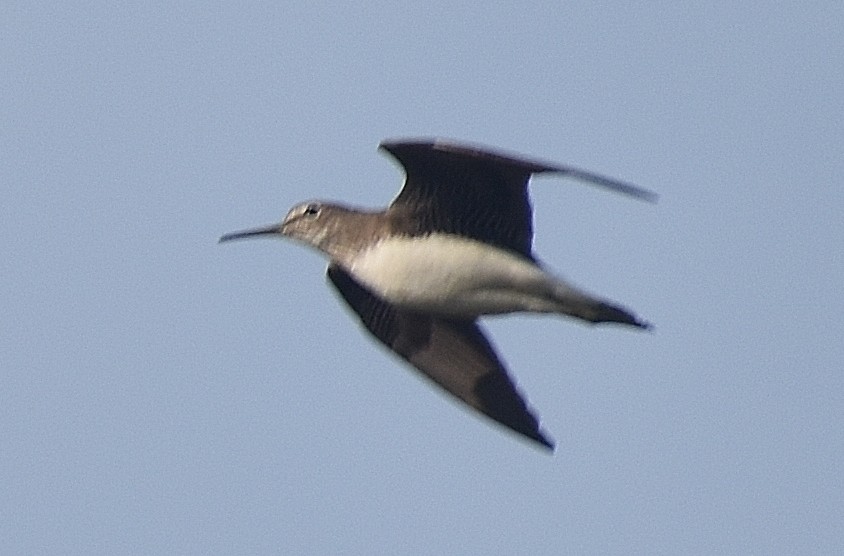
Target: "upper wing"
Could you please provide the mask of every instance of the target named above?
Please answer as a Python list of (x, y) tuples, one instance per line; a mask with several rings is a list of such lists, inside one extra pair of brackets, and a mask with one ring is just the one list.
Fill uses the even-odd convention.
[(656, 195), (639, 187), (575, 168), (521, 158), (486, 149), (437, 140), (416, 140), (412, 141), (387, 141), (380, 146), (398, 160), (405, 170), (406, 180), (403, 188), (390, 206), (390, 211), (402, 213), (409, 211), (418, 217), (413, 220), (420, 230), (404, 230), (410, 234), (437, 231), (461, 235), (515, 251), (532, 259), (532, 213), (527, 188), (530, 177), (533, 173), (551, 172), (563, 174), (616, 191), (652, 201), (656, 199)]
[(351, 308), (355, 311), (366, 328), (380, 341), (441, 387), (481, 413), (552, 450), (554, 445), (540, 432), (538, 422), (513, 384), (476, 322), (470, 321), (449, 320), (403, 311), (373, 295), (339, 267), (333, 264), (328, 267), (328, 277)]

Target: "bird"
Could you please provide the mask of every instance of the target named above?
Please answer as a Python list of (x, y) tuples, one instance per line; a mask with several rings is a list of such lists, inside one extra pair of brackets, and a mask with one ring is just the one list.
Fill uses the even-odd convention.
[(255, 237), (288, 238), (315, 249), (328, 257), (327, 278), (364, 327), (375, 338), (429, 380), (477, 412), (553, 452), (555, 446), (518, 389), (478, 320), (483, 316), (516, 313), (559, 314), (590, 323), (613, 323), (645, 330), (652, 326), (621, 306), (589, 294), (547, 271), (533, 252), (533, 218), (527, 183), (535, 173), (566, 176), (653, 203), (658, 195), (641, 187), (570, 166), (548, 163), (473, 144), (438, 138), (385, 140), (378, 147), (393, 157), (405, 172), (403, 187), (385, 210), (366, 210), (314, 199), (293, 206), (280, 223), (224, 234), (219, 243)]

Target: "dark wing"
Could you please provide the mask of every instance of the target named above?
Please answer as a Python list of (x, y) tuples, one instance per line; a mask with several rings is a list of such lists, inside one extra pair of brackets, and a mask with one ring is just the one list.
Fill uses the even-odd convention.
[(401, 310), (373, 295), (338, 266), (329, 265), (328, 277), (350, 307), (355, 311), (366, 328), (380, 341), (445, 390), (478, 411), (519, 433), (553, 450), (553, 444), (540, 432), (538, 420), (529, 410), (476, 322), (442, 319)]
[(532, 212), (527, 191), (527, 184), (532, 174), (546, 172), (559, 173), (647, 200), (655, 200), (655, 194), (638, 187), (575, 168), (520, 158), (485, 149), (438, 140), (420, 140), (416, 141), (390, 141), (382, 143), (381, 147), (397, 159), (406, 171), (406, 180), (403, 188), (391, 205), (390, 211), (414, 214), (417, 229), (403, 230), (413, 235), (436, 231), (465, 236), (515, 251), (532, 259)]

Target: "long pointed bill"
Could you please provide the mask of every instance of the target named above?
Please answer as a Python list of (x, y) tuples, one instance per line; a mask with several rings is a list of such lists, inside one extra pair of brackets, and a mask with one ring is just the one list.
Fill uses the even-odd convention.
[(235, 240), (251, 238), (252, 237), (266, 235), (276, 235), (281, 233), (281, 227), (278, 223), (264, 227), (228, 233), (219, 238), (219, 243)]

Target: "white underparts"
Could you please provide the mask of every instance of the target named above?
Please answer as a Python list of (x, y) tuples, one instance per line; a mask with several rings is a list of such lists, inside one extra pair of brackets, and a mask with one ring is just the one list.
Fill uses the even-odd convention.
[(531, 261), (510, 252), (473, 240), (451, 235), (433, 234), (425, 237), (401, 237), (385, 239), (354, 257), (348, 270), (354, 277), (377, 295), (396, 305), (420, 311), (456, 317), (472, 318), (480, 315), (516, 312), (549, 312), (576, 315), (586, 306), (600, 301), (579, 291), (548, 273)]

